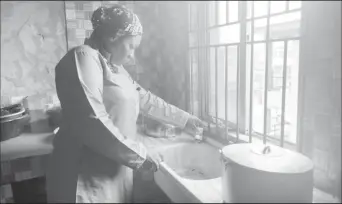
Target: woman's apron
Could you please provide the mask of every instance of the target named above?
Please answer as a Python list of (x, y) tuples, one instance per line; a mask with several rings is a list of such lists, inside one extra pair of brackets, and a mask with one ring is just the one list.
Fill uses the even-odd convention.
[[(132, 202), (133, 188), (133, 170), (128, 167), (108, 161), (99, 162), (101, 155), (90, 155), (83, 167), (88, 170), (79, 175), (77, 187), (77, 193), (76, 202), (110, 202), (115, 203)], [(136, 131), (136, 122), (139, 112), (139, 96), (135, 85), (123, 68), (121, 68), (118, 73), (107, 73), (108, 75), (104, 81), (104, 88), (103, 93), (104, 103), (112, 121), (122, 134), (133, 140), (137, 140)], [(117, 169), (116, 174), (111, 177), (105, 177), (104, 181), (103, 175), (95, 176), (99, 169), (106, 171), (109, 169)], [(93, 189), (98, 187), (98, 191)]]

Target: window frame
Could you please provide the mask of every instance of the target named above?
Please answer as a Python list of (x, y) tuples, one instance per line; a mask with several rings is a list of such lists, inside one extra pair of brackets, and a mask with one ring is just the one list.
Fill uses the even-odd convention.
[[(251, 49), (257, 43), (265, 43), (266, 47), (266, 62), (272, 57), (269, 52), (272, 42), (280, 41), (284, 43), (284, 59), (287, 58), (288, 41), (293, 40), (298, 40), (300, 44), (300, 37), (283, 38), (275, 39), (270, 39), (269, 35), (270, 21), (271, 17), (302, 11), (303, 3), (300, 8), (290, 10), (288, 0), (286, 3), (286, 7), (284, 11), (275, 13), (271, 13), (271, 1), (268, 1), (268, 11), (266, 15), (254, 17), (253, 1), (250, 1), (252, 6), (250, 15), (247, 18), (247, 1), (238, 1), (238, 20), (234, 22), (228, 22), (228, 13), (227, 14), (226, 24), (217, 25), (218, 21), (218, 15), (216, 15), (214, 26), (208, 26), (208, 2), (188, 2), (189, 8), (189, 34), (193, 32), (197, 33), (198, 41), (197, 46), (189, 46), (189, 56), (192, 57), (191, 50), (198, 49), (204, 46), (206, 54), (198, 55), (198, 59), (206, 59), (201, 62), (199, 60), (197, 66), (199, 74), (198, 79), (198, 96), (199, 108), (197, 116), (209, 123), (210, 127), (209, 134), (213, 132), (217, 134), (219, 132), (223, 132), (225, 139), (229, 141), (242, 142), (252, 142), (254, 138), (263, 140), (264, 145), (268, 142), (291, 149), (295, 149), (301, 146), (298, 131), (299, 127), (297, 126), (297, 139), (295, 144), (289, 142), (284, 139), (284, 128), (281, 127), (282, 131), (280, 139), (268, 136), (267, 138), (261, 134), (252, 134), (248, 131), (251, 127), (251, 119), (249, 111), (253, 108), (250, 98), (253, 92), (247, 91), (252, 88), (253, 83), (249, 83), (248, 78), (253, 76), (248, 71), (246, 56), (247, 45), (251, 45)], [(236, 124), (230, 121), (221, 119), (217, 117), (217, 94), (215, 94), (215, 112), (215, 116), (209, 115), (209, 102), (210, 88), (208, 85), (210, 82), (209, 68), (210, 64), (207, 49), (211, 47), (228, 46), (236, 44), (238, 48), (237, 87), (237, 113)], [(209, 45), (209, 31), (214, 28), (235, 24), (240, 23), (240, 43), (233, 43), (213, 45)], [(266, 39), (261, 41), (254, 41), (254, 22), (265, 17), (267, 21), (266, 30)], [(203, 24), (197, 23), (198, 27), (197, 31), (192, 29), (191, 8), (195, 4), (202, 12), (197, 12), (198, 22), (203, 22)], [(190, 111), (194, 115), (193, 103), (192, 62), (190, 58), (189, 62), (190, 88)], [(270, 64), (266, 63), (265, 86), (269, 88), (267, 80), (269, 76), (268, 69), (270, 69)], [(227, 80), (225, 80), (225, 111), (226, 109), (225, 118), (227, 118)], [(251, 39), (247, 40), (247, 22), (251, 22)], [(299, 105), (300, 96), (297, 99), (297, 123), (299, 118)], [(215, 76), (215, 93), (217, 93), (217, 70)], [(266, 118), (267, 102), (265, 103), (264, 118)], [(265, 91), (264, 99), (267, 99), (267, 91)], [(248, 139), (240, 139), (240, 135), (245, 138), (247, 135)], [(298, 90), (300, 87), (300, 76), (298, 82)], [(251, 60), (253, 57), (253, 50), (251, 50)], [(217, 51), (215, 51), (216, 62), (217, 60)], [(284, 103), (284, 93), (281, 101)], [(286, 121), (282, 118), (283, 123)], [(217, 6), (214, 7), (217, 11)], [(228, 12), (228, 5), (226, 11)], [(286, 63), (283, 67), (287, 66)], [(227, 70), (227, 64), (225, 69)], [(202, 13), (205, 15), (200, 15)]]

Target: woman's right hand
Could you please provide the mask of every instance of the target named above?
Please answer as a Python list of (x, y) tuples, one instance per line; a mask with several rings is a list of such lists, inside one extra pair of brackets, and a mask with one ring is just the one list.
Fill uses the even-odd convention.
[(160, 166), (160, 162), (164, 161), (163, 160), (163, 158), (161, 154), (156, 152), (148, 152), (147, 155), (146, 160), (143, 164), (140, 169), (142, 171), (156, 172), (159, 168)]

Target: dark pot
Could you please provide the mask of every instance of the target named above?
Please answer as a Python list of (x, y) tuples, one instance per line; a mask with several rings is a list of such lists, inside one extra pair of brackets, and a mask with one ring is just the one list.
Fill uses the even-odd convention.
[(24, 114), (20, 116), (15, 118), (11, 118), (4, 120), (2, 120), (0, 121), (1, 125), (1, 130), (0, 141), (3, 141), (19, 136), (22, 132), (24, 128), (29, 122), (30, 118), (29, 114), (25, 113)]

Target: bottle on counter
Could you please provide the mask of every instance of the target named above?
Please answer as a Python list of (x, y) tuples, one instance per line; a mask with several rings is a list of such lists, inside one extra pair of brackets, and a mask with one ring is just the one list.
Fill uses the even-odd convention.
[(199, 142), (202, 141), (203, 141), (203, 128), (201, 127), (196, 127), (195, 136), (195, 140)]

